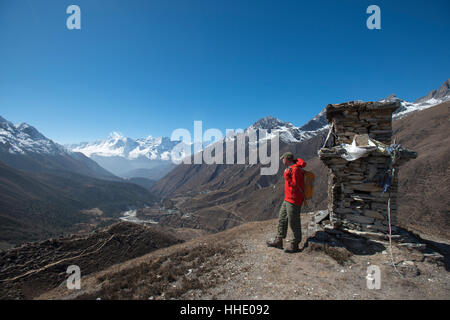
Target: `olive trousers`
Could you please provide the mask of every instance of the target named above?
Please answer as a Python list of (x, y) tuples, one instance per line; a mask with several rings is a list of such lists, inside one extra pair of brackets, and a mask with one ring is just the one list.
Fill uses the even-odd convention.
[(288, 227), (288, 223), (293, 233), (294, 237), (292, 241), (300, 244), (302, 238), (301, 223), (300, 215), (301, 211), (301, 206), (296, 205), (286, 201), (283, 201), (279, 213), (278, 233), (276, 237), (282, 238), (286, 238), (287, 234)]

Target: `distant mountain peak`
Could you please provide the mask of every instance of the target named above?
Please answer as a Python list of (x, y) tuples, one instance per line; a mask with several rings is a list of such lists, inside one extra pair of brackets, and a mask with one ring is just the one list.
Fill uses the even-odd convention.
[(426, 96), (420, 98), (413, 102), (416, 103), (414, 104), (421, 103), (435, 104), (446, 101), (450, 99), (450, 79), (447, 79), (440, 87), (438, 90), (434, 89), (429, 92)]
[(121, 139), (125, 137), (119, 132), (114, 131), (110, 133), (108, 137), (110, 139)]
[(403, 101), (403, 100), (399, 98), (393, 93), (389, 95), (384, 99), (379, 100), (382, 102), (388, 102)]
[(34, 127), (26, 123), (21, 123), (20, 125), (16, 126), (17, 129), (28, 134), (31, 137), (36, 140), (49, 140), (41, 133)]
[(407, 101), (396, 98), (401, 102), (401, 107), (396, 110), (393, 115), (393, 118), (396, 119), (403, 117), (408, 114), (412, 112), (423, 110), (434, 106), (444, 102), (450, 100), (450, 79), (447, 79), (441, 86), (438, 90), (434, 89), (432, 90), (426, 95), (418, 99), (412, 103)]
[(5, 119), (1, 116), (0, 117), (0, 123), (9, 123), (9, 121)]
[[(272, 116), (267, 116), (261, 119), (256, 122), (246, 130), (247, 133), (249, 129), (265, 129), (270, 134), (277, 132), (279, 134), (280, 140), (286, 143), (295, 143), (300, 142), (313, 136), (317, 133), (315, 130), (320, 130), (327, 126), (326, 120), (323, 112), (322, 112), (304, 126), (300, 128), (295, 126), (290, 122), (286, 122)], [(308, 129), (308, 124), (311, 129)], [(266, 137), (267, 139), (270, 135)]]
[(439, 99), (450, 98), (450, 79), (447, 79), (441, 86), (436, 93), (434, 97), (434, 98)]
[(310, 132), (314, 132), (318, 130), (320, 130), (328, 126), (328, 122), (326, 119), (326, 109), (325, 107), (322, 111), (300, 128), (303, 131)]
[(0, 117), (0, 122), (2, 130), (0, 130), (0, 149), (3, 149), (12, 154), (26, 154), (30, 153), (51, 154), (61, 154), (66, 152), (64, 147), (54, 142), (46, 137), (35, 128), (27, 123), (22, 123), (19, 125), (15, 125), (2, 117)]
[(129, 160), (141, 158), (147, 158), (153, 160), (168, 160), (168, 154), (178, 142), (172, 141), (167, 137), (158, 137), (148, 136), (145, 138), (135, 139), (126, 137), (118, 132), (112, 132), (106, 139), (92, 142), (86, 142), (78, 144), (67, 145), (66, 147), (75, 152), (80, 152), (89, 157), (93, 156), (110, 157), (121, 157)]
[(426, 95), (420, 98), (413, 102), (416, 103), (422, 103), (432, 99), (435, 95), (437, 91), (438, 90), (434, 89), (432, 90)]
[[(279, 131), (281, 139), (288, 142), (299, 142), (314, 136), (320, 131), (326, 129), (329, 125), (326, 116), (326, 107), (322, 111), (300, 128), (296, 127), (289, 122), (284, 122), (271, 116), (268, 116), (259, 120), (250, 127), (252, 128)], [(432, 90), (425, 96), (412, 103), (404, 100), (398, 97), (393, 93), (383, 99), (378, 100), (384, 102), (400, 102), (401, 107), (396, 110), (393, 116), (396, 119), (400, 118), (410, 113), (428, 108), (446, 101), (450, 100), (450, 79), (447, 79), (438, 90)]]
[(272, 116), (267, 116), (265, 117), (260, 119), (251, 126), (251, 128), (256, 129), (264, 129), (269, 130), (278, 129), (282, 127), (285, 127), (290, 128), (294, 127), (291, 123), (287, 122), (284, 122), (281, 120)]

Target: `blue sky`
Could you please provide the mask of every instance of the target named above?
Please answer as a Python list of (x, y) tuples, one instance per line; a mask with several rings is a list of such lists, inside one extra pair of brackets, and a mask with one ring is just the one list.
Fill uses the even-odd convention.
[[(107, 1), (83, 0), (0, 0), (0, 115), (15, 123), (26, 122), (33, 125), (50, 138), (60, 143), (68, 143), (103, 139), (112, 131), (118, 131), (129, 137), (168, 136), (177, 128), (193, 129), (193, 120), (203, 120), (203, 128), (245, 128), (264, 116), (271, 115), (298, 125), (304, 124), (329, 103), (337, 103), (349, 100), (377, 100), (392, 93), (407, 100), (415, 100), (448, 79), (450, 74), (450, 1), (388, 1), (370, 0), (320, 1), (170, 0), (111, 0)], [(82, 30), (67, 30), (66, 25), (66, 9), (71, 3), (81, 7)], [(381, 9), (381, 30), (366, 29), (366, 7), (376, 3)]]

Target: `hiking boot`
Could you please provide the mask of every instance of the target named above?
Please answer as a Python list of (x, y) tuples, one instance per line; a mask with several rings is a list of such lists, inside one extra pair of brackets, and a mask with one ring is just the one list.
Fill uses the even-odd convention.
[(274, 247), (279, 249), (283, 249), (283, 240), (284, 239), (277, 237), (273, 239), (271, 239), (266, 241), (266, 243), (268, 247)]
[(306, 249), (307, 247), (308, 249), (309, 244), (308, 239), (304, 244), (302, 250), (301, 248), (302, 251)]
[(284, 252), (289, 253), (293, 253), (301, 251), (299, 249), (299, 243), (297, 242), (293, 242), (291, 241), (287, 247), (284, 251)]

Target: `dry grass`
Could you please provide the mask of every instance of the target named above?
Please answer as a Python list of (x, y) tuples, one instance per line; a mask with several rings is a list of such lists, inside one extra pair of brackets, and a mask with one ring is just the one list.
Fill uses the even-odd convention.
[(220, 264), (224, 260), (233, 256), (234, 252), (231, 244), (225, 245), (212, 244), (208, 243), (198, 245), (193, 248), (184, 248), (168, 255), (154, 258), (149, 261), (119, 272), (103, 274), (96, 279), (102, 284), (101, 290), (94, 294), (87, 294), (78, 298), (81, 299), (95, 299), (99, 297), (103, 299), (180, 299), (187, 293), (194, 290), (202, 290), (217, 285), (224, 277), (213, 272)]
[(309, 252), (320, 251), (324, 253), (334, 259), (339, 265), (343, 266), (347, 263), (349, 262), (353, 262), (351, 258), (352, 254), (352, 253), (347, 250), (348, 249), (342, 248), (332, 247), (327, 244), (321, 244), (311, 243), (308, 247)]

